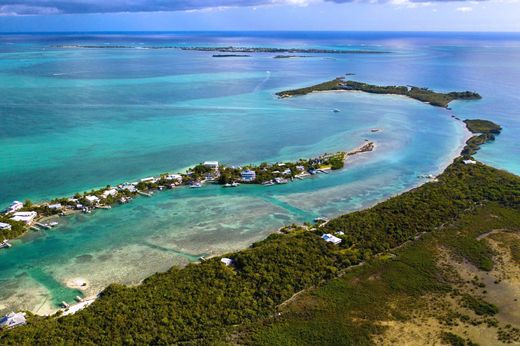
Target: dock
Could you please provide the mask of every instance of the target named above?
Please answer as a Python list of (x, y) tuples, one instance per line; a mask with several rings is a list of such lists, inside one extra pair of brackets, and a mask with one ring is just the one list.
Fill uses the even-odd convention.
[(5, 248), (10, 248), (12, 245), (7, 241), (9, 240), (5, 240), (1, 242), (0, 243), (0, 249)]
[(148, 193), (138, 190), (137, 189), (137, 193), (143, 196), (150, 197), (152, 197), (152, 194)]
[(52, 227), (50, 225), (44, 224), (37, 222), (34, 224), (36, 225), (43, 228), (48, 229), (50, 230)]
[(41, 231), (41, 229), (33, 225), (34, 226), (30, 226), (30, 230), (31, 229), (35, 231)]

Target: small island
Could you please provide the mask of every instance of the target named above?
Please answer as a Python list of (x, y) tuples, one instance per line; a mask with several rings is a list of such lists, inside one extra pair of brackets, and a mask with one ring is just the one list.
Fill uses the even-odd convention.
[(308, 87), (278, 92), (276, 95), (282, 98), (309, 94), (313, 92), (332, 91), (359, 91), (377, 94), (389, 94), (406, 96), (429, 104), (435, 106), (447, 108), (449, 103), (454, 100), (473, 100), (482, 99), (478, 93), (470, 91), (442, 93), (433, 91), (427, 88), (423, 88), (412, 86), (379, 86), (355, 81), (347, 80), (343, 77), (338, 77), (336, 79)]
[(240, 54), (215, 54), (211, 56), (215, 58), (221, 58), (238, 57), (250, 57), (250, 55)]
[(491, 141), (495, 141), (495, 136), (501, 133), (502, 127), (492, 122), (487, 120), (476, 119), (474, 120), (464, 120), (464, 122), (469, 131), (476, 135), (470, 138), (466, 143), (466, 145), (462, 153), (463, 157), (468, 157), (475, 154), (479, 150), (481, 145)]

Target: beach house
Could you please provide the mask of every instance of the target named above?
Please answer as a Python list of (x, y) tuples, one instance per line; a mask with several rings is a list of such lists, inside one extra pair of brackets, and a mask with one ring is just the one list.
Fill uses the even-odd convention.
[(328, 242), (332, 243), (336, 245), (341, 243), (342, 241), (343, 240), (331, 234), (323, 234), (321, 238), (327, 242)]
[(217, 170), (219, 169), (219, 162), (217, 161), (205, 161), (203, 164), (204, 166), (212, 169)]
[(60, 203), (54, 203), (56, 204), (52, 204), (48, 205), (48, 208), (52, 210), (58, 210), (62, 209), (62, 204)]
[(9, 224), (0, 222), (0, 230), (11, 230), (12, 226)]
[(225, 257), (221, 259), (221, 262), (227, 266), (231, 265), (235, 262), (230, 258), (225, 258)]
[(26, 324), (25, 313), (17, 313), (11, 312), (0, 319), (0, 329), (9, 329), (22, 325)]
[(100, 199), (96, 196), (88, 195), (89, 196), (85, 196), (85, 199), (91, 204), (95, 204), (99, 203)]
[(240, 173), (242, 181), (247, 182), (251, 182), (255, 180), (256, 179), (256, 175), (255, 171), (249, 170), (250, 169), (246, 170), (245, 170)]
[(6, 213), (13, 213), (23, 208), (23, 203), (19, 201), (13, 201), (9, 208), (7, 208)]
[(166, 180), (175, 181), (179, 182), (180, 184), (182, 181), (182, 175), (178, 174), (169, 174), (166, 178)]
[(107, 198), (110, 196), (115, 197), (118, 193), (118, 191), (116, 189), (112, 188), (113, 189), (109, 189), (105, 190), (102, 194), (102, 197), (106, 199)]
[(35, 218), (37, 217), (37, 213), (33, 211), (28, 211), (30, 212), (15, 212), (11, 218), (11, 220), (16, 221), (20, 221), (25, 223), (28, 224), (32, 223)]

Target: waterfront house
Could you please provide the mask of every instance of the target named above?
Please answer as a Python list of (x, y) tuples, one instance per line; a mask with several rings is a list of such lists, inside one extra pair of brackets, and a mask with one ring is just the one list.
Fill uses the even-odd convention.
[(0, 230), (11, 230), (12, 226), (9, 224), (0, 222)]
[(477, 162), (473, 160), (463, 160), (463, 163), (467, 165), (470, 164), (476, 164)]
[(218, 170), (219, 168), (219, 162), (217, 161), (205, 161), (203, 164), (203, 166), (210, 168), (214, 170)]
[(0, 319), (0, 329), (9, 329), (26, 324), (25, 313), (16, 313), (12, 312)]
[(58, 210), (62, 209), (62, 207), (61, 203), (54, 203), (56, 204), (52, 204), (48, 205), (48, 208), (52, 210)]
[(122, 185), (120, 189), (122, 190), (126, 190), (130, 192), (130, 193), (134, 193), (137, 192), (137, 189), (134, 184), (133, 184), (126, 183)]
[(256, 179), (256, 175), (255, 171), (249, 170), (250, 169), (240, 172), (242, 181), (247, 182), (251, 182), (255, 180)]
[(11, 217), (11, 220), (15, 221), (19, 221), (29, 224), (36, 218), (37, 214), (36, 212), (32, 211), (28, 212), (17, 212), (13, 214), (13, 217)]
[(113, 188), (111, 189), (106, 190), (102, 193), (102, 197), (106, 199), (107, 198), (110, 196), (115, 197), (118, 193), (116, 189)]
[(286, 170), (281, 173), (284, 175), (291, 175), (292, 173), (291, 169), (287, 168)]
[(305, 171), (305, 167), (301, 165), (299, 165), (295, 167), (298, 171), (303, 172), (301, 171)]
[(6, 213), (13, 213), (23, 208), (23, 203), (19, 201), (13, 201), (11, 205), (6, 211)]
[(221, 261), (223, 263), (227, 266), (229, 266), (233, 264), (235, 262), (230, 258), (222, 258)]
[(332, 243), (336, 245), (341, 243), (342, 241), (343, 240), (331, 234), (323, 234), (321, 238), (327, 242), (328, 242)]
[(85, 199), (91, 204), (95, 204), (99, 203), (100, 199), (96, 196), (88, 195), (89, 196), (85, 196)]
[(180, 174), (169, 174), (166, 178), (166, 180), (175, 181), (179, 182), (180, 183), (181, 183), (183, 178), (182, 177)]
[(158, 180), (156, 178), (152, 177), (148, 177), (146, 178), (140, 179), (140, 182), (145, 183), (154, 183)]

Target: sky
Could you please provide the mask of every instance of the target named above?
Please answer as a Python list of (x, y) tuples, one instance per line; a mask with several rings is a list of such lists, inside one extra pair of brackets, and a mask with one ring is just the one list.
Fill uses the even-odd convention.
[(313, 0), (31, 0), (27, 1), (13, 0), (0, 0), (0, 32), (50, 32), (79, 31), (198, 31), (229, 30), (252, 31), (286, 30), (331, 31), (501, 31), (520, 32), (520, 0)]

